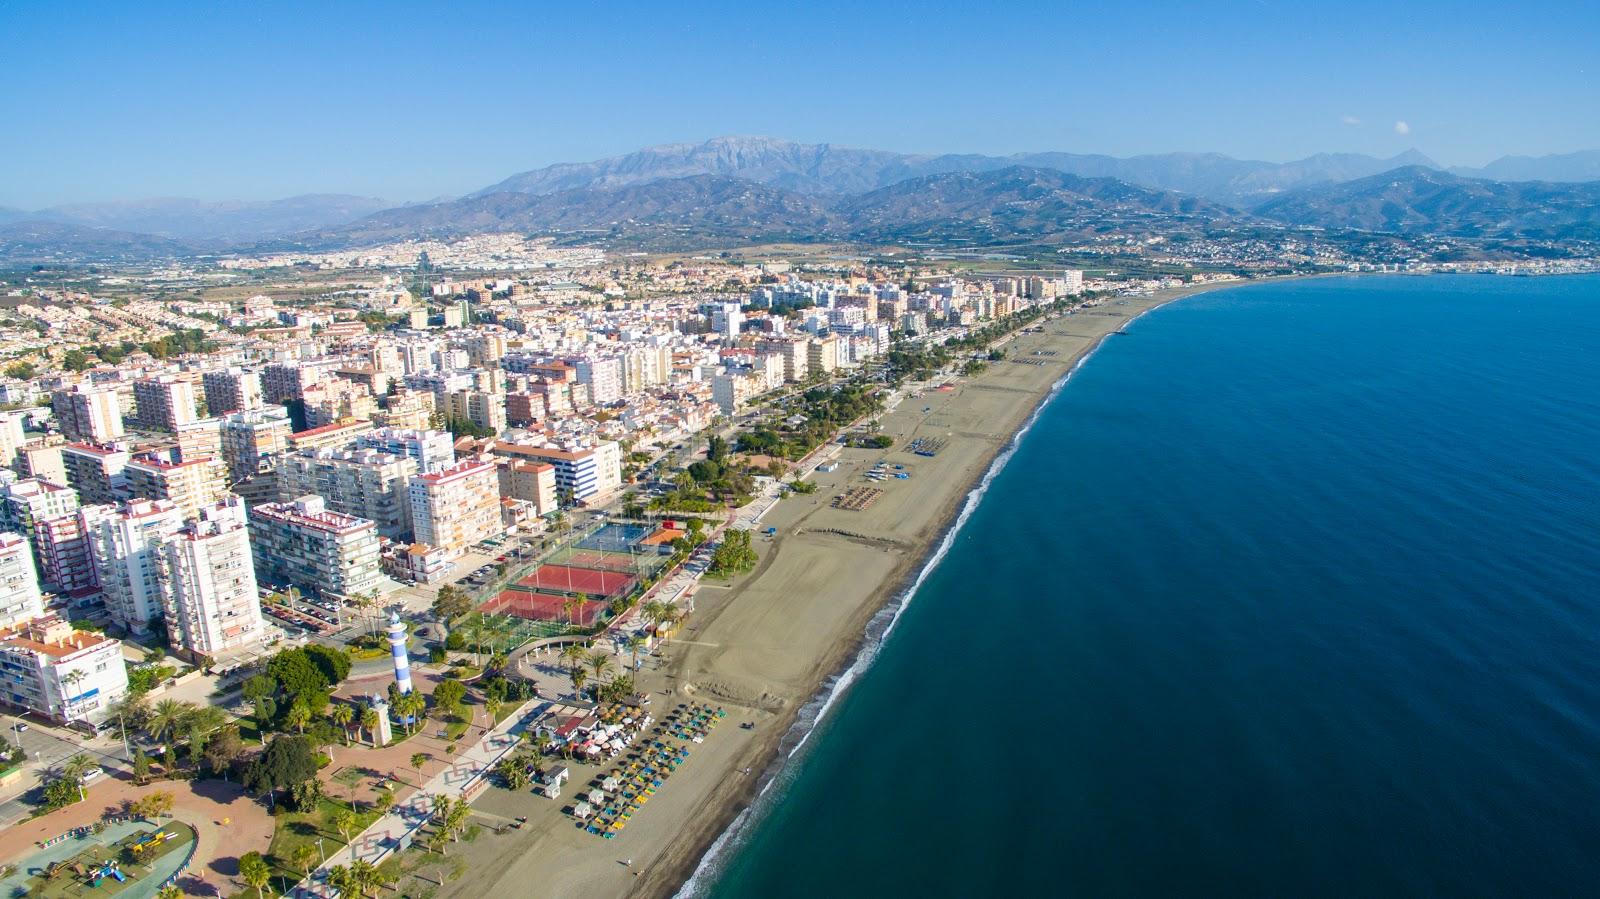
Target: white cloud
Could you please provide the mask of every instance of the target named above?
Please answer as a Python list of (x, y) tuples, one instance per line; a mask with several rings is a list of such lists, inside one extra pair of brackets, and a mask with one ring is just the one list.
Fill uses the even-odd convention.
[(1402, 136), (1409, 135), (1411, 131), (1409, 124), (1405, 120), (1395, 121), (1394, 132)]
[(1362, 125), (1362, 120), (1356, 116), (1350, 115), (1344, 115), (1341, 120), (1343, 125), (1354, 127)]

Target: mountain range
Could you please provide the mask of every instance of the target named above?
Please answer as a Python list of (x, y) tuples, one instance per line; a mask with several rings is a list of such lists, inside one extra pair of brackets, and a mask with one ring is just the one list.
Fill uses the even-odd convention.
[(164, 198), (96, 203), (67, 204), (34, 211), (0, 208), (0, 224), (23, 221), (41, 222), (146, 234), (178, 240), (231, 241), (257, 240), (345, 223), (388, 208), (394, 204), (380, 199), (340, 194), (311, 194), (270, 201), (245, 201), (233, 200), (209, 202), (186, 198)]
[(553, 234), (572, 242), (593, 240), (665, 249), (684, 249), (770, 240), (833, 240), (955, 243), (1054, 242), (1114, 231), (1154, 234), (1237, 226), (1312, 227), (1499, 239), (1597, 239), (1600, 183), (1572, 182), (1600, 167), (1600, 153), (1499, 160), (1481, 171), (1564, 174), (1566, 181), (1500, 181), (1476, 177), (1479, 170), (1443, 170), (1414, 150), (1388, 159), (1352, 154), (1322, 154), (1286, 164), (1239, 160), (1216, 154), (1171, 154), (1125, 158), (1062, 153), (927, 156), (759, 138), (730, 138), (661, 146), (590, 163), (565, 163), (521, 173), (461, 198), (390, 208), (377, 199), (317, 194), (263, 203), (202, 203), (188, 199), (64, 206), (32, 213), (0, 209), (0, 259), (114, 259), (238, 250), (333, 249), (403, 239), (501, 231)]

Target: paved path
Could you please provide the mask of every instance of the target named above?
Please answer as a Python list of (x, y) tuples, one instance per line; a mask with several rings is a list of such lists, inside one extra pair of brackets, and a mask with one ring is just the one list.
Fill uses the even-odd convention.
[(513, 750), (521, 740), (520, 733), (526, 722), (536, 719), (548, 704), (548, 700), (529, 700), (498, 726), (460, 752), (450, 757), (427, 782), (361, 833), (347, 846), (332, 855), (304, 882), (289, 894), (300, 899), (337, 896), (337, 892), (325, 885), (326, 873), (334, 866), (348, 866), (356, 858), (377, 865), (401, 846), (404, 839), (426, 824), (432, 815), (435, 796), (441, 795), (455, 799), (486, 775), (501, 758)]

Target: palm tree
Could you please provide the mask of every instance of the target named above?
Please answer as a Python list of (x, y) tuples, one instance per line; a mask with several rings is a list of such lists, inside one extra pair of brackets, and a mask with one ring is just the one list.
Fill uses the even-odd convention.
[(369, 862), (361, 859), (355, 859), (350, 866), (350, 873), (351, 885), (360, 896), (365, 897), (370, 890), (382, 886), (382, 877), (376, 867)]
[(376, 745), (377, 737), (377, 730), (380, 724), (380, 716), (376, 709), (369, 707), (361, 711), (360, 720), (360, 727), (368, 732), (374, 745)]
[(576, 667), (570, 672), (571, 679), (577, 694), (581, 697), (583, 688), (588, 676), (586, 670), (582, 668)]
[(408, 734), (412, 732), (414, 726), (420, 723), (426, 713), (426, 701), (420, 693), (412, 692), (401, 695), (396, 702), (396, 708), (407, 720), (407, 730)]
[(341, 809), (334, 816), (334, 826), (348, 844), (350, 831), (357, 825), (358, 820), (354, 812), (348, 809)]
[(292, 851), (291, 860), (295, 867), (302, 871), (302, 875), (308, 875), (317, 860), (318, 853), (315, 847), (310, 843), (301, 843)]
[(193, 712), (193, 706), (170, 698), (159, 701), (150, 713), (145, 723), (145, 731), (153, 740), (162, 741), (170, 735), (175, 735), (180, 729), (185, 720)]
[(646, 638), (636, 633), (629, 636), (625, 644), (632, 654), (632, 669), (637, 670), (639, 666), (639, 654), (646, 644)]
[(412, 754), (410, 758), (411, 767), (417, 771), (419, 780), (421, 779), (421, 773), (422, 766), (431, 758), (427, 753), (420, 752)]
[(534, 736), (533, 741), (535, 748), (541, 756), (547, 753), (549, 746), (554, 740), (547, 731), (541, 730)]
[(575, 625), (575, 614), (583, 608), (583, 602), (576, 596), (572, 596), (562, 601), (561, 606), (561, 612), (566, 619), (569, 626)]
[(306, 725), (310, 723), (312, 716), (310, 708), (304, 702), (296, 701), (286, 713), (285, 722), (288, 726), (295, 727), (302, 735)]
[(560, 654), (562, 659), (568, 664), (569, 670), (576, 668), (586, 656), (586, 652), (584, 646), (578, 643), (572, 643), (564, 647)]
[(350, 869), (342, 865), (337, 865), (328, 870), (326, 880), (328, 885), (338, 891), (341, 896), (347, 896), (355, 891), (355, 886)]
[(255, 888), (259, 899), (262, 895), (262, 889), (270, 883), (271, 873), (270, 867), (258, 853), (253, 852), (241, 857), (239, 864), (239, 873), (248, 885)]
[(603, 652), (597, 651), (587, 657), (587, 663), (592, 671), (597, 688), (604, 680), (606, 675), (610, 673), (613, 663), (611, 656)]
[(78, 754), (67, 760), (62, 769), (62, 776), (74, 784), (80, 792), (80, 800), (86, 799), (86, 793), (84, 787), (84, 778), (87, 773), (98, 766), (88, 754)]
[(355, 715), (354, 707), (340, 703), (333, 706), (329, 712), (330, 719), (341, 728), (344, 734), (344, 744), (349, 745), (349, 725)]

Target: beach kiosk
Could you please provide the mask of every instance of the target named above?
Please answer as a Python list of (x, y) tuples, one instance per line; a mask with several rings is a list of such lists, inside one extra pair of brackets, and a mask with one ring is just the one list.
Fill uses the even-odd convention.
[(547, 798), (555, 799), (560, 798), (563, 786), (570, 778), (570, 770), (564, 766), (559, 766), (546, 773), (539, 788), (539, 792)]

